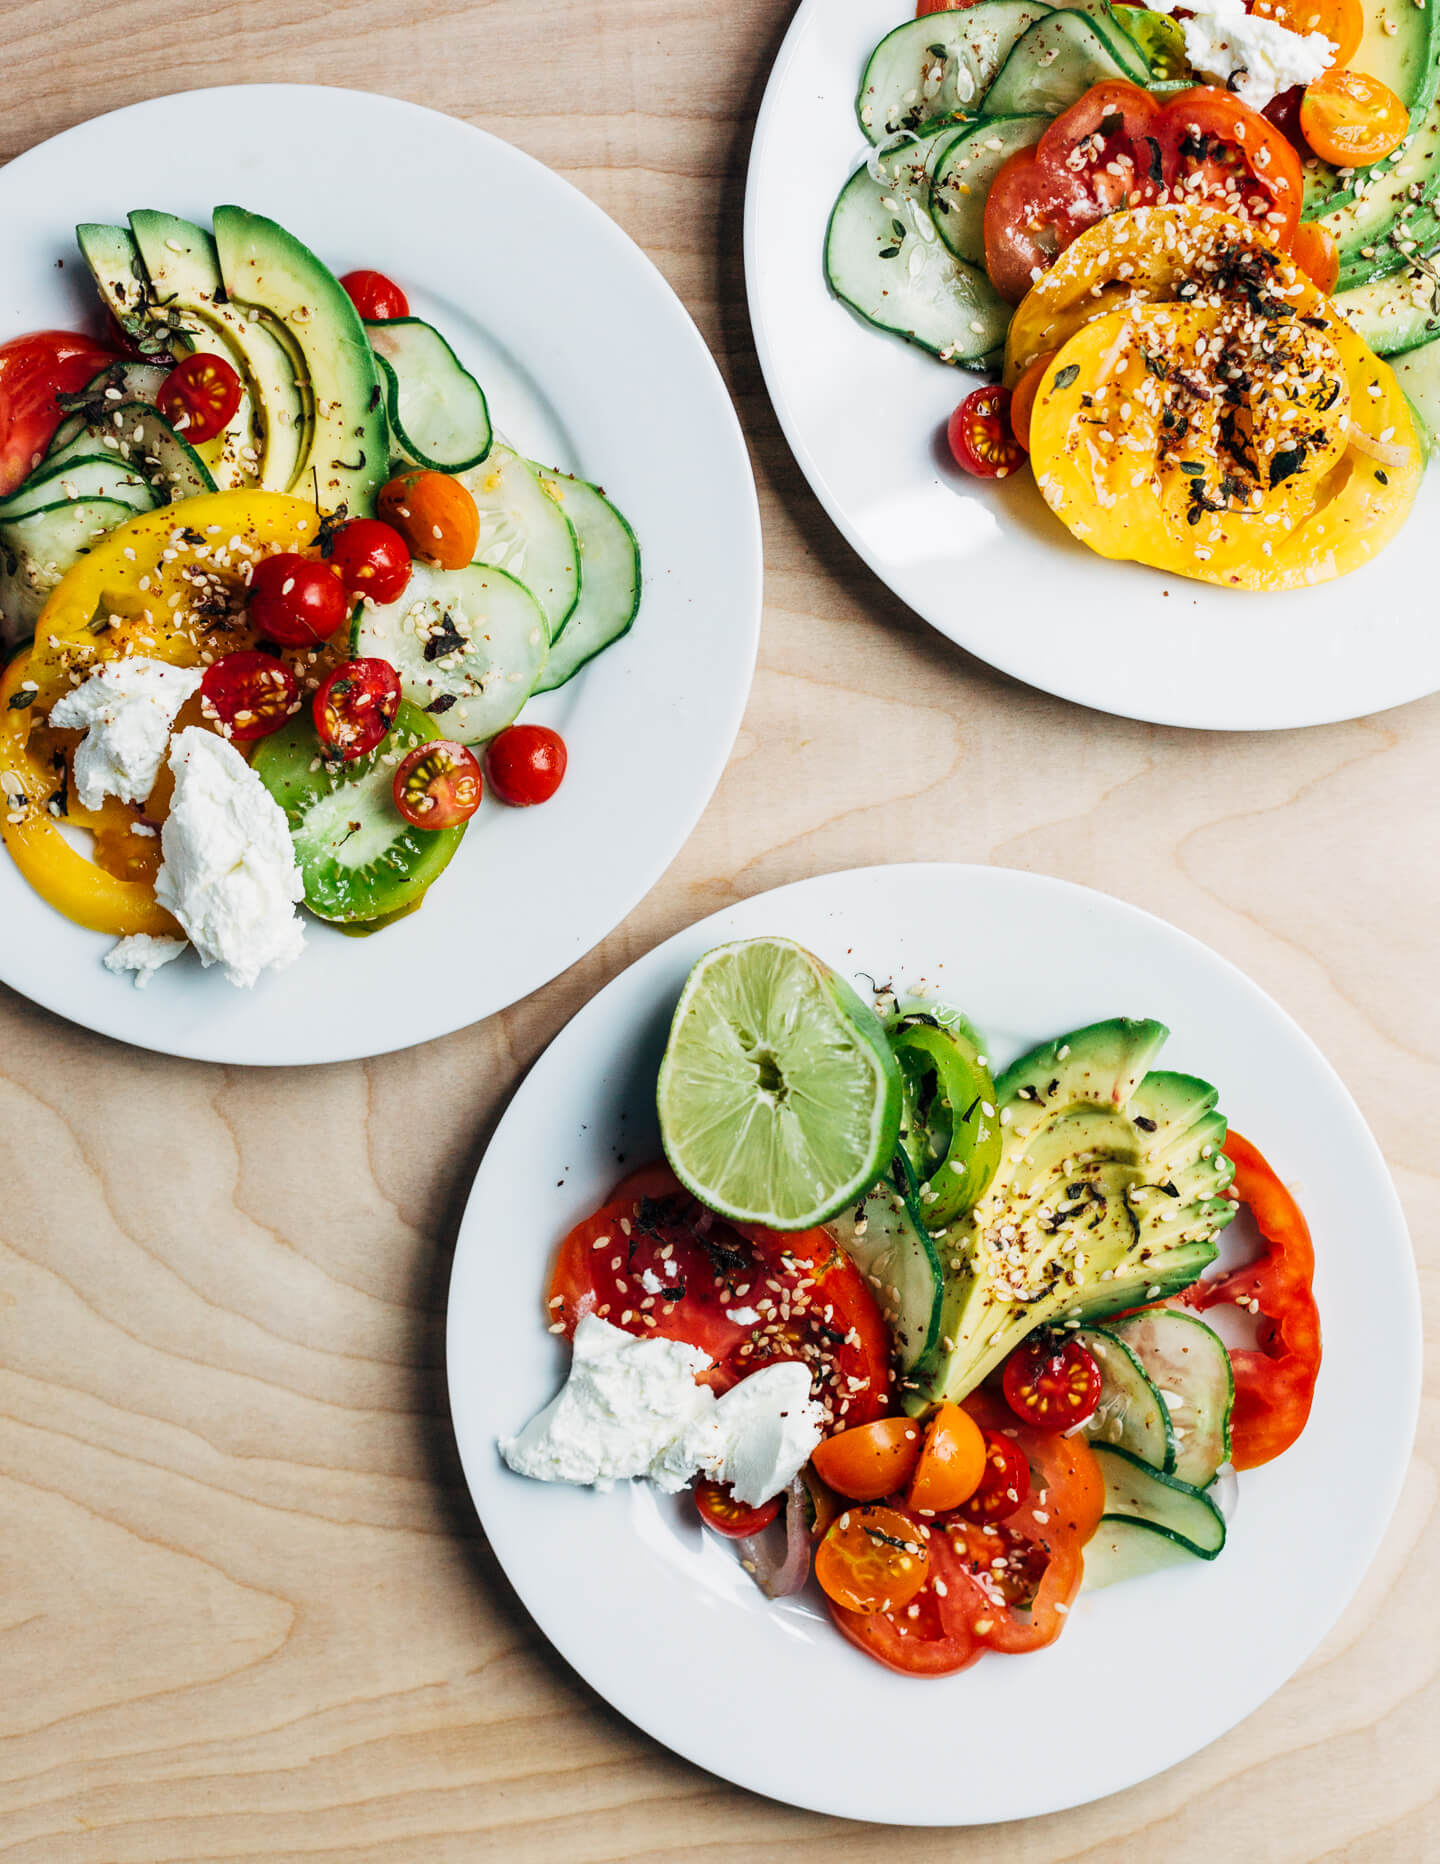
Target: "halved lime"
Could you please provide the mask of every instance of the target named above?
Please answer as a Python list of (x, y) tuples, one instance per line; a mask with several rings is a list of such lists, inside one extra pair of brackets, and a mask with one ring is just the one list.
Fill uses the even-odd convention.
[(658, 1106), (664, 1150), (677, 1176), (707, 1206), (728, 1218), (796, 1231), (818, 1224), (863, 1195), (889, 1165), (897, 1142), (901, 1104), (901, 1078), (882, 1026), (850, 986), (813, 955), (788, 939), (764, 937), (717, 947), (696, 963), (679, 998), (659, 1076)]

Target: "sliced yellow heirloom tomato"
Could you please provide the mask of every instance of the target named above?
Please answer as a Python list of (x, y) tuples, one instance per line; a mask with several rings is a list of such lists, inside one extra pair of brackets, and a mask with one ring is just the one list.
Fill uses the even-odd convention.
[(38, 686), (36, 705), (41, 714), (74, 683), (72, 674), (84, 675), (105, 659), (136, 653), (182, 665), (196, 665), (206, 651), (215, 653), (253, 644), (242, 624), (247, 565), (281, 551), (302, 551), (315, 543), (320, 522), (313, 504), (283, 494), (243, 490), (199, 496), (148, 512), (109, 533), (62, 579), (37, 623), (29, 676)]

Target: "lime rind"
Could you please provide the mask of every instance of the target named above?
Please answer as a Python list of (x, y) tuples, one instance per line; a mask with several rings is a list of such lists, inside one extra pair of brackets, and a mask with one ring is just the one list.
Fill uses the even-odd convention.
[(887, 1169), (897, 1141), (901, 1108), (901, 1078), (880, 1021), (851, 988), (815, 956), (788, 939), (760, 938), (717, 947), (697, 961), (680, 995), (660, 1073), (657, 1098), (664, 1149), (677, 1176), (703, 1203), (723, 1216), (780, 1230), (813, 1228), (864, 1194)]

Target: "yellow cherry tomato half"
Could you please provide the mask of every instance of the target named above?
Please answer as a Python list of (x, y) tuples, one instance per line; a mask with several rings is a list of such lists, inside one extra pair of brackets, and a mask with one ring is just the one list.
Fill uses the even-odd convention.
[(901, 1491), (909, 1479), (921, 1452), (922, 1426), (907, 1416), (881, 1419), (845, 1430), (821, 1442), (813, 1453), (812, 1464), (820, 1478), (839, 1494), (856, 1501), (872, 1501)]
[(986, 1446), (984, 1434), (971, 1416), (958, 1405), (946, 1401), (939, 1405), (928, 1424), (907, 1497), (910, 1506), (918, 1511), (935, 1514), (958, 1507), (975, 1493), (986, 1470)]
[(1400, 98), (1382, 82), (1365, 74), (1338, 67), (1331, 69), (1306, 88), (1300, 107), (1301, 129), (1312, 150), (1324, 160), (1342, 167), (1368, 166), (1392, 152), (1409, 133), (1409, 112)]
[(820, 1586), (835, 1603), (861, 1615), (895, 1609), (908, 1603), (925, 1585), (930, 1557), (923, 1532), (911, 1518), (895, 1509), (871, 1506), (846, 1509), (829, 1528), (816, 1551), (815, 1572)]
[(400, 534), (413, 556), (449, 569), (461, 569), (473, 561), (479, 537), (479, 515), (473, 496), (456, 478), (433, 470), (419, 470), (403, 473), (383, 486), (377, 498), (378, 517)]

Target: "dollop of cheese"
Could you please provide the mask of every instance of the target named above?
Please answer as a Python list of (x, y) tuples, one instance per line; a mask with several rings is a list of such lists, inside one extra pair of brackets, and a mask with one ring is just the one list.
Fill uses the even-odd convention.
[(201, 684), (202, 669), (178, 666), (140, 655), (107, 660), (80, 685), (57, 700), (49, 714), (49, 724), (60, 729), (82, 729), (85, 734), (74, 754), (73, 773), (78, 798), (84, 809), (97, 809), (107, 794), (132, 804), (143, 804), (152, 790), (165, 757), (176, 715)]
[(137, 988), (146, 987), (154, 973), (179, 956), (186, 948), (186, 940), (140, 933), (123, 937), (103, 956), (104, 967), (116, 974), (130, 973)]

